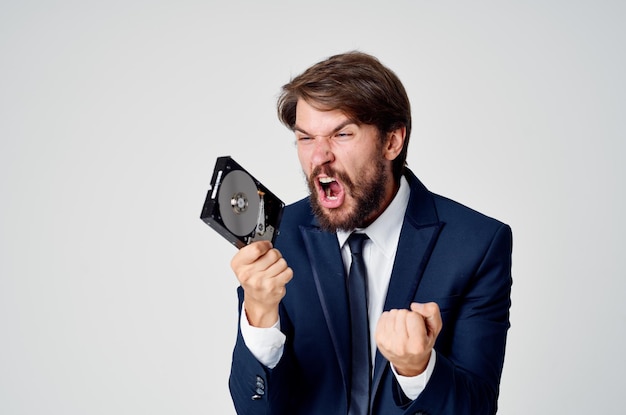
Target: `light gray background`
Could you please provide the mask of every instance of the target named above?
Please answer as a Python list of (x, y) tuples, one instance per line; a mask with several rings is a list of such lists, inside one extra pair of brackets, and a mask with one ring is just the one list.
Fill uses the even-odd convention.
[(625, 7), (622, 1), (314, 1), (18, 1), (0, 0), (0, 414), (234, 414), (226, 386), (236, 323), (236, 281), (228, 266), (235, 249), (198, 219), (216, 156), (231, 155), (289, 203), (306, 194), (291, 135), (276, 119), (274, 102), (281, 85), (313, 63), (335, 53), (357, 49), (376, 55), (402, 78), (412, 101), (415, 124), (408, 161), (428, 187), (511, 224), (514, 232), (514, 290), (510, 333), (500, 396), (500, 414), (617, 414), (623, 406), (625, 263), (624, 259), (625, 205)]

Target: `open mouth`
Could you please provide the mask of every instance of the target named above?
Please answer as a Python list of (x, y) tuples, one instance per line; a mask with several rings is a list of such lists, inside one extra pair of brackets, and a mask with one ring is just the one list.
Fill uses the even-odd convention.
[(326, 176), (318, 176), (317, 180), (318, 186), (318, 198), (321, 205), (327, 208), (337, 208), (343, 203), (345, 194), (343, 185), (334, 177)]
[(340, 190), (340, 186), (338, 182), (334, 178), (330, 177), (321, 177), (319, 181), (322, 191), (324, 194), (326, 199), (331, 200), (336, 200), (338, 194)]

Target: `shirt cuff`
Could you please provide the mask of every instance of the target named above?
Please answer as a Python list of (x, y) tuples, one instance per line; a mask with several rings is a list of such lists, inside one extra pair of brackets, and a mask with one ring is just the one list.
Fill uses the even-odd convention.
[(278, 364), (283, 353), (286, 336), (280, 330), (280, 319), (271, 328), (258, 328), (250, 325), (245, 312), (245, 303), (241, 309), (240, 328), (244, 342), (250, 351), (257, 360), (268, 368), (272, 369)]
[(433, 372), (436, 360), (436, 353), (434, 349), (432, 349), (429, 361), (426, 370), (422, 373), (414, 377), (407, 377), (398, 374), (392, 364), (391, 365), (392, 370), (402, 390), (407, 397), (412, 400), (417, 399), (426, 386)]

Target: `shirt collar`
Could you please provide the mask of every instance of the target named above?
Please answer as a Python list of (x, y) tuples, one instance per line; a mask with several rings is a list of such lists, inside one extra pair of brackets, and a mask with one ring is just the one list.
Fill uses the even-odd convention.
[(390, 204), (374, 222), (367, 227), (362, 229), (361, 228), (351, 231), (337, 230), (337, 236), (339, 244), (342, 247), (352, 232), (355, 231), (366, 233), (369, 238), (386, 257), (390, 258), (394, 253), (401, 230), (402, 225), (410, 194), (410, 188), (406, 178), (402, 176), (400, 182), (400, 187)]

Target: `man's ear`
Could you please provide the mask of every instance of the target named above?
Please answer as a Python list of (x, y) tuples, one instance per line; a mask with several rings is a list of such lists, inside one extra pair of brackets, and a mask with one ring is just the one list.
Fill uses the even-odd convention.
[(403, 126), (390, 132), (388, 132), (383, 151), (385, 159), (392, 161), (399, 155), (402, 150), (406, 136), (406, 128), (407, 127)]

